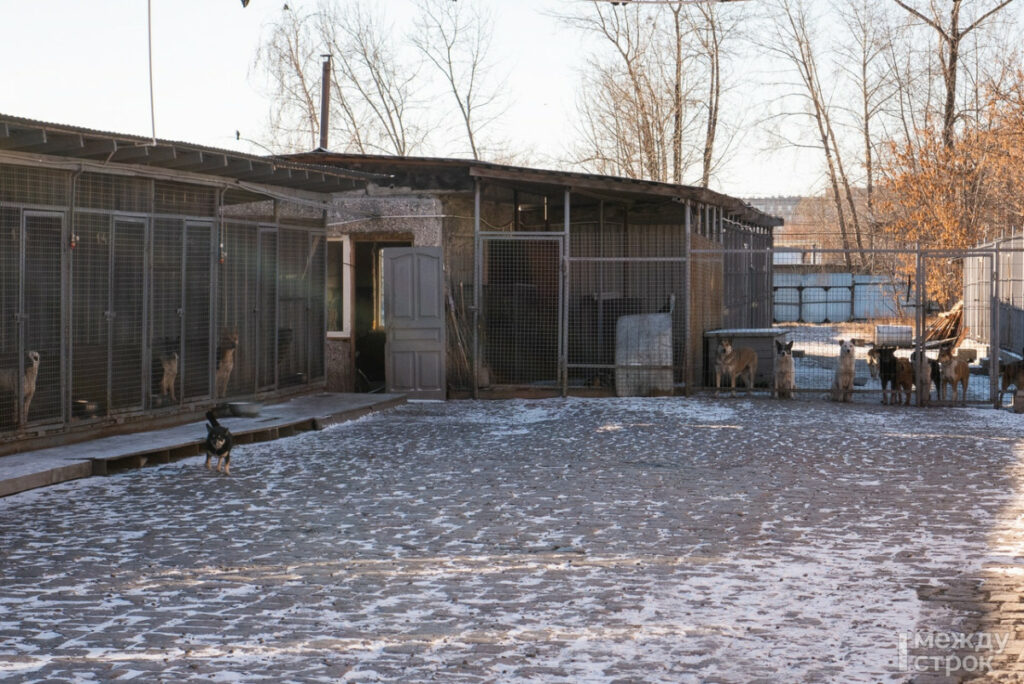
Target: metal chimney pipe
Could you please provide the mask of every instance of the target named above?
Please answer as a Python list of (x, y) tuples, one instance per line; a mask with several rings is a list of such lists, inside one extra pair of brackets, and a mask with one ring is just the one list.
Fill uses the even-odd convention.
[(328, 140), (330, 109), (330, 89), (331, 67), (331, 54), (321, 55), (324, 59), (322, 67), (321, 117), (320, 126), (320, 148), (326, 151), (328, 148)]

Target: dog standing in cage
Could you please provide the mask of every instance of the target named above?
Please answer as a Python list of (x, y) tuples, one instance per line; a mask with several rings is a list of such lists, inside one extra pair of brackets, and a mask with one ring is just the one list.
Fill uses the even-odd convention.
[(715, 371), (716, 396), (719, 396), (722, 376), (727, 374), (731, 383), (731, 395), (735, 396), (737, 377), (745, 375), (748, 396), (752, 391), (757, 368), (757, 354), (753, 349), (742, 347), (733, 347), (730, 339), (720, 339), (716, 352)]
[(239, 338), (237, 331), (226, 331), (222, 336), (217, 351), (217, 364), (215, 376), (215, 398), (222, 398), (226, 396), (228, 384), (234, 366), (236, 350), (238, 346)]
[(24, 374), (21, 385), (23, 394), (23, 399), (19, 407), (17, 398), (19, 390), (19, 372), (18, 368), (10, 369), (0, 369), (0, 391), (12, 393), (14, 397), (14, 412), (17, 417), (18, 424), (27, 424), (30, 406), (35, 393), (40, 362), (40, 354), (36, 351), (30, 351), (26, 353)]
[(831, 392), (831, 398), (835, 401), (847, 402), (851, 401), (855, 374), (855, 348), (852, 340), (840, 340), (840, 352)]
[(161, 395), (165, 397), (169, 396), (172, 402), (176, 402), (176, 387), (179, 364), (179, 357), (178, 353), (173, 351), (169, 354), (165, 355), (160, 358), (163, 373), (161, 381)]
[(961, 404), (966, 404), (966, 399), (969, 377), (969, 368), (966, 362), (953, 356), (953, 348), (949, 345), (944, 345), (940, 348), (938, 359), (941, 369), (940, 400), (945, 400), (945, 389), (948, 384), (952, 389), (952, 401), (956, 404), (958, 392), (958, 386), (962, 386)]
[(895, 348), (882, 346), (871, 348), (868, 352), (868, 362), (870, 373), (873, 379), (880, 379), (882, 390), (882, 398), (881, 403), (893, 405), (903, 403), (909, 406), (911, 393), (915, 378), (914, 370), (910, 361), (895, 356)]
[(776, 350), (775, 371), (773, 395), (779, 398), (793, 398), (795, 387), (795, 368), (792, 350), (793, 346), (793, 340), (785, 344), (775, 340)]
[(919, 358), (916, 350), (911, 353), (911, 363), (914, 369), (915, 377), (915, 383), (921, 391), (919, 406), (926, 406), (930, 401), (931, 387), (934, 383), (937, 398), (940, 392), (941, 372), (938, 362), (930, 358), (924, 353)]

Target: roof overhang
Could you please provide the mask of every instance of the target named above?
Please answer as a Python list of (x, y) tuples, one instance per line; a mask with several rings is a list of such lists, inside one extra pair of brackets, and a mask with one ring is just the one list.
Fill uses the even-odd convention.
[(320, 165), (337, 165), (375, 175), (376, 184), (388, 183), (409, 188), (414, 191), (431, 191), (466, 192), (472, 190), (473, 182), (478, 180), (531, 192), (550, 194), (567, 190), (575, 194), (606, 200), (641, 203), (678, 202), (720, 207), (726, 215), (738, 221), (765, 228), (783, 226), (783, 220), (765, 213), (736, 198), (700, 187), (574, 172), (517, 167), (463, 159), (346, 154), (316, 150), (308, 153), (289, 155), (290, 159)]
[(0, 151), (83, 162), (110, 167), (140, 167), (180, 174), (197, 174), (211, 179), (325, 194), (348, 191), (362, 187), (376, 175), (342, 169), (336, 166), (326, 167), (307, 164), (281, 157), (264, 157), (186, 143), (104, 132), (0, 115)]

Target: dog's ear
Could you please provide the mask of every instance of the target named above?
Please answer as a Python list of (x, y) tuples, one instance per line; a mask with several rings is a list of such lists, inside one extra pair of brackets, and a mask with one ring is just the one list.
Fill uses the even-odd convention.
[(786, 350), (788, 351), (792, 351), (794, 341), (789, 341), (785, 346)]

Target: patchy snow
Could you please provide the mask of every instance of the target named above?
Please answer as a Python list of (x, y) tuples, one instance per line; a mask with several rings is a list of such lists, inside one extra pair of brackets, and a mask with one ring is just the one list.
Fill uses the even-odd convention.
[(1024, 553), (1024, 471), (1021, 466), (1020, 417), (1002, 410), (930, 409), (739, 399), (663, 398), (417, 403), (318, 432), (236, 449), (231, 478), (202, 469), (202, 458), (60, 485), (0, 499), (0, 679), (42, 680), (307, 681), (702, 681), (873, 682), (898, 678), (898, 635), (949, 623), (949, 611), (918, 599), (918, 590), (979, 570), (986, 562), (1017, 563)]

